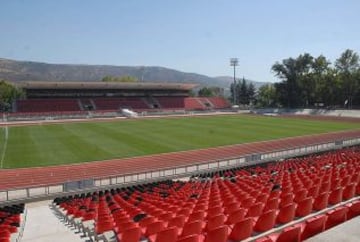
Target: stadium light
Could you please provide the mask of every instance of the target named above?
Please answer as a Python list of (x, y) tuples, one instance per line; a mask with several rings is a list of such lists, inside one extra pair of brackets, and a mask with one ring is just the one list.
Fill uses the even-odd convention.
[(236, 66), (238, 66), (238, 58), (230, 58), (230, 66), (233, 66), (234, 72), (234, 79), (233, 94), (233, 100), (235, 106), (236, 104)]

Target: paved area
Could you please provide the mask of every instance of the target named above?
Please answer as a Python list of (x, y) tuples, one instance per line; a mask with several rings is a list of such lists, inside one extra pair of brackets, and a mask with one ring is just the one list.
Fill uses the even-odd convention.
[(88, 241), (87, 238), (81, 238), (81, 234), (76, 232), (74, 229), (67, 226), (58, 218), (55, 215), (48, 205), (52, 202), (50, 201), (44, 201), (40, 202), (32, 203), (26, 205), (27, 209), (28, 209), (26, 222), (22, 239), (21, 242), (65, 242), (69, 241), (74, 242), (84, 242)]

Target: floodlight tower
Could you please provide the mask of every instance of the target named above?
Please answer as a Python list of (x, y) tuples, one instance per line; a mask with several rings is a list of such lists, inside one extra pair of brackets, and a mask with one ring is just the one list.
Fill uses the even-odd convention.
[(235, 106), (236, 104), (236, 66), (238, 66), (238, 58), (230, 58), (230, 66), (233, 66), (234, 72), (234, 79), (233, 94), (233, 100)]

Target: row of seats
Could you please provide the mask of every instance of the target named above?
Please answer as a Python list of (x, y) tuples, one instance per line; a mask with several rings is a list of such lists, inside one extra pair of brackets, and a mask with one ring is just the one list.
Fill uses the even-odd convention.
[[(320, 155), (291, 159), (286, 161), (269, 163), (265, 165), (214, 172), (192, 177), (190, 181), (169, 181), (139, 185), (131, 187), (55, 199), (54, 201), (59, 211), (69, 223), (78, 228), (91, 237), (100, 238), (110, 242), (114, 237), (118, 241), (138, 241), (145, 238), (151, 241), (217, 241), (238, 241), (255, 236), (275, 228), (327, 210), (360, 195), (360, 148), (341, 150)], [(349, 217), (360, 214), (355, 210), (345, 206), (342, 210)], [(327, 223), (326, 228), (332, 227), (333, 216), (326, 215)], [(307, 233), (306, 227), (301, 226), (301, 234)], [(328, 213), (338, 214), (340, 209), (334, 209)]]
[(80, 108), (77, 99), (28, 99), (26, 100), (18, 100), (17, 103), (17, 112), (52, 112), (57, 111), (55, 112), (70, 111), (80, 111)]
[(18, 232), (18, 228), (20, 227), (21, 218), (21, 214), (25, 213), (24, 212), (24, 204), (17, 204), (19, 205), (15, 205), (0, 207), (0, 242), (10, 242), (11, 238), (11, 235)]
[[(112, 98), (102, 98), (80, 99), (82, 100), (72, 98), (64, 99), (37, 99), (17, 100), (17, 112), (29, 112), (33, 113), (50, 112), (58, 112), (81, 111), (81, 109), (89, 109), (90, 105), (92, 110), (117, 110), (122, 107), (130, 108), (136, 110), (146, 110), (151, 108), (142, 97), (134, 97)], [(229, 108), (229, 103), (223, 97), (211, 97), (207, 98), (197, 97), (174, 97), (155, 97), (152, 98), (160, 104), (159, 108), (168, 109), (181, 109), (194, 110), (217, 109)]]
[(149, 109), (149, 106), (144, 102), (142, 98), (136, 97), (128, 97), (126, 98), (95, 98), (91, 99), (94, 101), (97, 110), (117, 110), (121, 107), (127, 107), (135, 110), (140, 109)]
[[(353, 218), (360, 215), (360, 200), (357, 201), (346, 204), (348, 205), (338, 207), (324, 214), (319, 215), (308, 219), (303, 222), (292, 225), (285, 228), (283, 230), (258, 239), (257, 238), (256, 242), (275, 242), (302, 241), (307, 239), (324, 231), (344, 222)], [(346, 235), (343, 236), (346, 237)]]

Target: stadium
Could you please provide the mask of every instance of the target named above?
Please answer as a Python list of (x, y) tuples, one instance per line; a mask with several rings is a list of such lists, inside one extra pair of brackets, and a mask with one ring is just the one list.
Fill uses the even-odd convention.
[[(0, 241), (104, 241), (135, 242), (142, 241), (217, 242), (240, 241), (317, 241), (315, 237), (348, 223), (357, 224), (360, 213), (360, 125), (359, 112), (344, 110), (233, 110), (226, 99), (219, 97), (191, 97), (190, 92), (196, 84), (155, 83), (21, 82), (20, 86), (25, 90), (25, 96), (12, 104), (14, 112), (2, 114), (1, 131), (0, 210)], [(123, 114), (124, 108), (138, 114), (136, 119)]]

